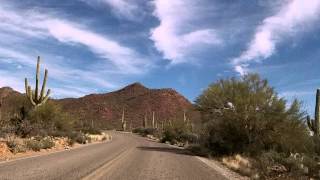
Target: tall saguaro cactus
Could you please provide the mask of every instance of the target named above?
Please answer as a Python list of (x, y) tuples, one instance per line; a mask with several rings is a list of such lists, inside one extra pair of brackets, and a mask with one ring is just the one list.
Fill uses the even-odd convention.
[(40, 67), (40, 57), (39, 55), (37, 60), (36, 77), (36, 86), (34, 91), (30, 88), (32, 87), (28, 85), (28, 81), (26, 77), (25, 80), (25, 87), (26, 95), (29, 100), (34, 107), (37, 107), (43, 105), (48, 99), (50, 94), (50, 90), (49, 88), (45, 96), (45, 90), (47, 79), (48, 74), (48, 70), (46, 69), (45, 68), (45, 73), (41, 90), (40, 95), (39, 92), (39, 85)]
[(143, 121), (143, 128), (147, 128), (147, 114), (145, 114)]
[(1, 115), (2, 111), (2, 98), (0, 98), (0, 124), (2, 119), (2, 113)]
[(153, 110), (152, 115), (152, 128), (155, 128), (155, 112)]
[(121, 121), (122, 125), (122, 130), (125, 131), (126, 131), (126, 127), (125, 114), (124, 108), (123, 108)]
[(315, 116), (313, 120), (309, 117), (311, 116), (307, 116), (307, 123), (309, 127), (310, 130), (313, 131), (313, 132), (315, 136), (319, 136), (320, 128), (320, 89), (317, 89), (316, 98), (315, 112)]

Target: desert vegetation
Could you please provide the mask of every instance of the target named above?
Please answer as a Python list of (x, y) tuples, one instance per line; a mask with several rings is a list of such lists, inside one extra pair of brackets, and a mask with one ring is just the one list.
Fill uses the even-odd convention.
[[(6, 101), (10, 102), (4, 111), (2, 108), (4, 108), (3, 99), (0, 100), (0, 119), (1, 125), (0, 134), (2, 143), (5, 143), (11, 152), (14, 153), (24, 152), (30, 150), (35, 151), (39, 151), (42, 149), (49, 149), (53, 147), (57, 144), (62, 144), (66, 147), (71, 146), (75, 143), (84, 144), (92, 141), (90, 134), (101, 134), (100, 130), (90, 126), (78, 126), (78, 120), (76, 116), (73, 116), (62, 110), (61, 106), (49, 98), (50, 94), (50, 89), (45, 92), (48, 75), (48, 69), (45, 70), (41, 91), (40, 88), (39, 82), (40, 74), (40, 57), (38, 57), (37, 63), (35, 88), (33, 91), (26, 77), (25, 82), (25, 96), (10, 96)], [(1, 112), (6, 112), (5, 114)]]
[[(246, 173), (251, 176), (264, 178), (273, 177), (278, 177), (284, 175), (291, 177), (318, 177), (319, 173), (318, 160), (319, 151), (318, 137), (316, 132), (313, 137), (305, 123), (306, 114), (301, 107), (301, 103), (296, 99), (289, 106), (285, 99), (279, 97), (272, 87), (269, 86), (267, 80), (263, 80), (256, 74), (250, 74), (238, 79), (234, 78), (221, 80), (213, 84), (199, 96), (196, 102), (197, 107), (201, 114), (203, 124), (201, 136), (200, 146), (206, 150), (211, 156), (233, 156), (235, 155), (247, 157), (252, 160), (250, 162), (251, 172), (246, 169)], [(316, 107), (316, 122), (319, 111)]]
[(289, 104), (284, 98), (278, 96), (274, 89), (269, 85), (267, 80), (261, 79), (258, 74), (249, 74), (239, 78), (222, 79), (210, 85), (197, 99), (195, 103), (195, 107), (192, 111), (200, 114), (200, 117), (196, 116), (191, 116), (187, 118), (184, 111), (183, 117), (166, 121), (162, 121), (165, 125), (158, 127), (148, 126), (152, 121), (143, 120), (142, 127), (134, 130), (133, 132), (138, 133), (144, 136), (153, 136), (159, 139), (159, 141), (186, 147), (197, 155), (208, 156), (220, 159), (222, 163), (239, 172), (254, 179), (291, 178), (298, 179), (311, 177), (315, 178), (319, 178), (320, 167), (319, 162), (320, 147), (319, 140), (319, 99), (320, 93), (318, 89), (317, 93), (316, 108), (314, 120), (312, 120), (302, 108), (302, 102), (296, 99)]
[[(198, 97), (193, 105), (189, 106), (188, 101), (180, 97), (172, 90), (150, 90), (139, 84), (135, 84), (111, 94), (100, 96), (117, 102), (115, 107), (118, 115), (114, 116), (113, 111), (107, 106), (99, 106), (98, 111), (89, 111), (94, 114), (101, 113), (117, 119), (117, 129), (124, 131), (130, 131), (162, 142), (185, 147), (197, 155), (208, 156), (220, 159), (222, 163), (247, 176), (258, 179), (281, 178), (319, 178), (320, 168), (319, 162), (320, 154), (320, 90), (317, 90), (316, 97), (315, 114), (312, 119), (302, 107), (302, 103), (297, 98), (289, 104), (285, 98), (280, 97), (265, 79), (261, 79), (258, 74), (249, 74), (242, 77), (222, 79), (212, 84)], [(27, 79), (25, 79), (25, 96), (14, 94), (4, 99), (0, 96), (0, 137), (12, 153), (25, 152), (29, 150), (38, 151), (42, 149), (49, 149), (59, 144), (71, 146), (75, 143), (84, 144), (94, 140), (102, 140), (100, 126), (95, 124), (94, 119), (80, 119), (75, 114), (68, 113), (58, 102), (50, 98), (50, 89), (46, 90), (46, 86), (48, 75), (48, 69), (44, 73), (44, 77), (40, 90), (40, 57), (37, 62), (35, 90), (31, 88)], [(162, 100), (162, 97), (172, 97), (181, 103), (179, 108), (170, 111), (170, 116), (164, 116), (165, 112), (169, 112), (162, 106), (148, 107), (147, 102), (154, 102), (152, 97), (157, 97)], [(86, 113), (85, 109), (90, 107), (98, 99), (98, 95), (91, 95), (86, 99), (94, 99), (87, 102), (85, 97), (81, 101), (84, 105), (80, 114)], [(143, 115), (139, 114), (132, 115), (131, 109), (141, 105), (135, 101), (137, 97), (146, 99), (139, 109), (145, 111)], [(70, 100), (66, 104), (71, 107), (74, 100)], [(166, 101), (171, 107), (174, 102)], [(140, 118), (138, 127), (136, 120)], [(132, 105), (125, 104), (126, 100)], [(11, 105), (4, 103), (10, 101)]]

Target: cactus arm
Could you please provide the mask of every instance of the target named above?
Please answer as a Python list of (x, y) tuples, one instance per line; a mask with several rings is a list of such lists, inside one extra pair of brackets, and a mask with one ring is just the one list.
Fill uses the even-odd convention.
[(41, 101), (45, 99), (45, 90), (47, 79), (48, 71), (49, 70), (45, 69), (45, 73), (42, 86), (41, 91), (41, 92), (39, 100)]
[(307, 116), (307, 124), (310, 130), (313, 131), (313, 127), (312, 120), (311, 121), (310, 116)]
[(35, 95), (34, 99), (37, 103), (40, 99), (39, 98), (38, 92), (39, 94), (38, 90), (39, 86), (39, 80), (40, 66), (40, 59), (39, 55), (37, 61), (36, 76), (36, 80)]
[(33, 99), (33, 93), (30, 86), (28, 86), (28, 97), (30, 101), (33, 106), (36, 106), (36, 104)]
[(44, 104), (45, 102), (46, 104), (46, 102), (49, 98), (51, 90), (49, 88), (46, 95), (43, 99), (42, 99), (40, 104), (37, 105), (40, 106)]
[(314, 130), (316, 131), (314, 131), (316, 135), (318, 135), (320, 131), (320, 126), (319, 128), (320, 124), (320, 89), (317, 89), (316, 98), (315, 114), (314, 121)]
[(28, 93), (29, 93), (28, 88), (29, 84), (28, 86), (28, 81), (26, 77), (25, 80), (25, 90), (27, 97), (29, 96)]

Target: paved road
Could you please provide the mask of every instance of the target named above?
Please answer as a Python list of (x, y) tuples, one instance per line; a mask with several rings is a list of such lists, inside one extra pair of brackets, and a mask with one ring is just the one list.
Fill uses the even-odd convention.
[(34, 180), (39, 179), (99, 179), (122, 180), (153, 180), (157, 179), (170, 180), (174, 180), (178, 179), (185, 180), (214, 180), (226, 179), (211, 168), (194, 157), (189, 155), (183, 150), (171, 147), (167, 145), (153, 142), (141, 137), (134, 135), (115, 132), (112, 132), (113, 140), (109, 142), (94, 144), (66, 151), (40, 156), (0, 163), (0, 179), (12, 179), (16, 180), (23, 179), (30, 179)]

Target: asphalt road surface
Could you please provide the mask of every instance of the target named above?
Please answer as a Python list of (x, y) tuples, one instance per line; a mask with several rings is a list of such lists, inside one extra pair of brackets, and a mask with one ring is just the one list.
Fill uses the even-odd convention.
[(221, 180), (226, 178), (199, 160), (195, 157), (190, 155), (184, 150), (172, 147), (165, 144), (156, 143), (144, 138), (132, 134), (126, 133), (112, 132), (113, 141), (94, 144), (70, 150), (34, 157), (19, 159), (7, 162), (0, 162), (0, 179), (8, 179), (12, 180), (29, 179), (35, 180), (39, 179), (43, 180), (48, 179), (61, 179), (65, 180), (70, 179), (74, 180), (83, 179), (134, 180), (155, 180), (159, 179), (168, 180)]

